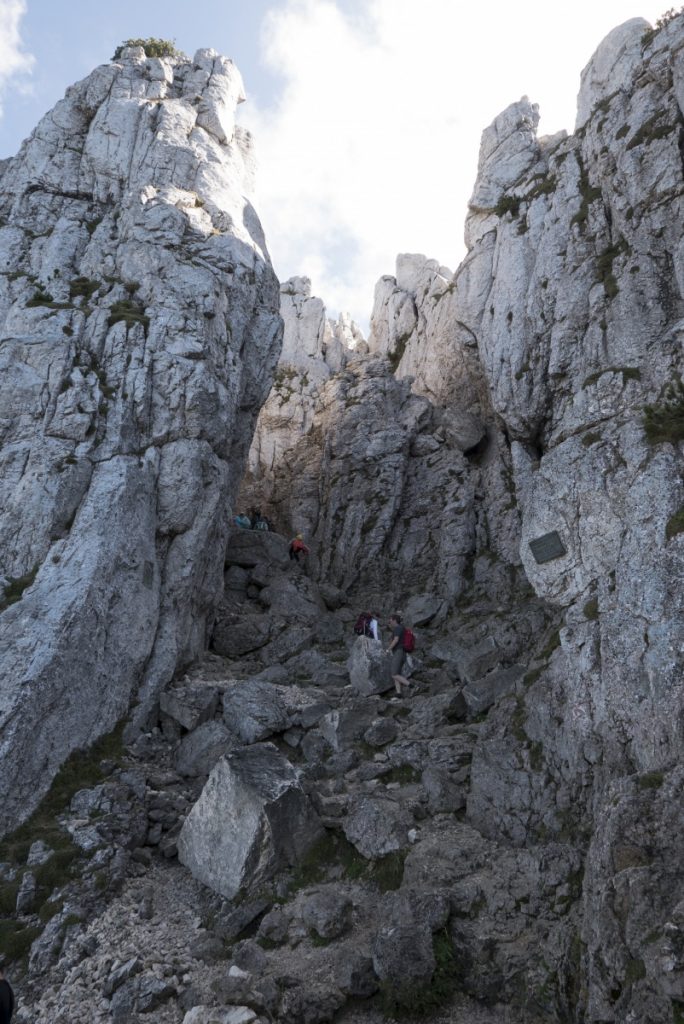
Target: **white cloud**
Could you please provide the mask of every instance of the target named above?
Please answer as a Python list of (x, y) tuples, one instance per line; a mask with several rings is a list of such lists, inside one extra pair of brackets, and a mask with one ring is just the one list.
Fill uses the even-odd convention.
[(262, 35), (265, 60), (283, 79), (283, 90), (274, 106), (257, 111), (248, 103), (242, 117), (255, 134), (259, 164), (259, 209), (278, 276), (306, 274), (331, 311), (348, 310), (362, 322), (369, 316), (374, 283), (384, 273), (392, 273), (397, 252), (423, 252), (454, 268), (464, 253), (462, 238), (466, 206), (475, 177), (481, 131), (504, 107), (524, 94), (540, 104), (542, 133), (572, 128), (580, 71), (604, 35), (619, 23), (645, 12), (653, 21), (661, 11), (663, 0), (580, 0), (561, 9), (545, 0), (481, 0), (477, 4), (456, 0), (367, 0), (349, 9), (354, 0), (284, 0), (266, 16)]
[[(34, 62), (34, 57), (23, 50), (20, 29), (21, 20), (26, 12), (26, 5), (25, 0), (0, 0), (0, 98), (11, 81), (30, 73)], [(2, 113), (2, 106), (0, 102), (0, 116)]]

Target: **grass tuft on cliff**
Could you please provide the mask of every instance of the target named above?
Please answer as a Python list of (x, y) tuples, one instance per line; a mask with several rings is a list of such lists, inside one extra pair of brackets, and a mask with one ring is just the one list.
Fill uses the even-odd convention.
[(662, 398), (657, 404), (651, 404), (644, 407), (643, 427), (647, 440), (653, 445), (665, 442), (676, 443), (684, 439), (684, 382), (680, 379), (669, 382), (664, 390)]

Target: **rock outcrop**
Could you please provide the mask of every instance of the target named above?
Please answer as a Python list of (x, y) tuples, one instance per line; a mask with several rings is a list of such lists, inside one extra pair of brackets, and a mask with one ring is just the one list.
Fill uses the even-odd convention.
[(203, 49), (191, 60), (146, 59), (143, 49), (132, 48), (73, 87), (1, 171), (0, 228), (0, 572), (4, 596), (0, 627), (0, 768), (5, 796), (0, 817), (0, 834), (31, 811), (67, 755), (113, 727), (137, 692), (142, 703), (141, 720), (176, 669), (201, 654), (220, 587), (231, 502), (240, 480), (258, 409), (269, 389), (280, 343), (277, 284), (249, 195), (252, 173), (249, 135), (234, 124), (234, 107), (243, 98), (240, 76), (231, 61)]

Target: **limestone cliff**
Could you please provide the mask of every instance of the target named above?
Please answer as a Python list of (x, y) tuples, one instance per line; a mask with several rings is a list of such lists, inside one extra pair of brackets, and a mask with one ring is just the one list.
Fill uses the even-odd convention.
[(240, 76), (232, 62), (207, 49), (192, 59), (146, 59), (143, 49), (131, 48), (75, 85), (41, 122), (15, 158), (2, 165), (0, 209), (0, 567), (4, 591), (0, 628), (0, 775), (4, 781), (0, 833), (31, 810), (70, 751), (87, 744), (116, 723), (137, 691), (144, 707), (175, 670), (204, 650), (207, 622), (219, 592), (231, 500), (241, 476), (256, 414), (269, 389), (280, 343), (278, 292), (258, 218), (248, 198), (253, 174), (250, 136), (234, 123), (235, 106), (243, 98)]

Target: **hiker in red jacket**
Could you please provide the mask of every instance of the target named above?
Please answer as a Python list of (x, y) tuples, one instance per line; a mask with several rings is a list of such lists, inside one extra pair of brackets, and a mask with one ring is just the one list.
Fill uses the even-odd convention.
[(289, 558), (299, 563), (300, 555), (304, 555), (305, 556), (309, 554), (309, 548), (305, 545), (301, 534), (297, 534), (295, 538), (291, 542), (289, 548)]

